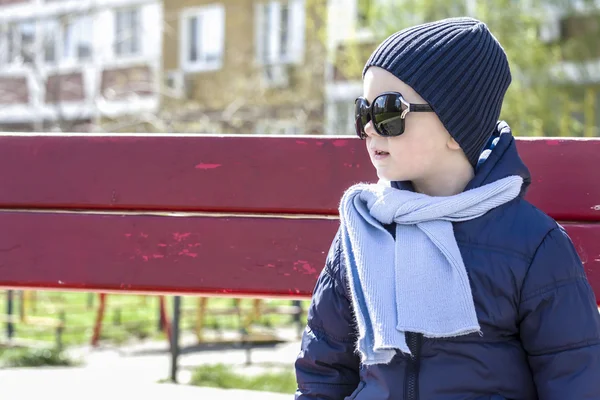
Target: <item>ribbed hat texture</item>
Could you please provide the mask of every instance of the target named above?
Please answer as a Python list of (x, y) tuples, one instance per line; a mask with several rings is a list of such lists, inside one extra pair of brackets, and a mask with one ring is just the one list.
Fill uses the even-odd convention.
[(512, 79), (507, 58), (503, 49), (484, 23), (472, 18), (463, 17), (446, 19), (414, 26), (395, 33), (382, 42), (370, 57), (365, 66), (363, 73), (371, 66), (381, 67), (391, 73), (410, 86), (426, 101), (430, 104), (448, 131), (459, 144), (474, 167), (480, 154), (493, 132), (500, 114), (503, 99)]

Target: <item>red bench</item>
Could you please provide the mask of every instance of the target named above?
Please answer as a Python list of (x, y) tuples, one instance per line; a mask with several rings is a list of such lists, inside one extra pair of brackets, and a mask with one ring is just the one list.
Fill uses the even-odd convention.
[[(113, 292), (304, 298), (310, 295), (338, 225), (337, 204), (345, 188), (358, 181), (376, 181), (375, 174), (364, 148), (364, 143), (351, 137), (274, 137), (240, 136), (5, 134), (0, 137), (0, 287)], [(598, 298), (600, 294), (600, 139), (519, 139), (518, 145), (534, 179), (527, 199), (564, 224), (575, 243)]]

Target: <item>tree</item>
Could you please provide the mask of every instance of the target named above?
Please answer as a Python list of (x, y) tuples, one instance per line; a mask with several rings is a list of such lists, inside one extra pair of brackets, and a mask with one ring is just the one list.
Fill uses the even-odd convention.
[[(374, 43), (378, 43), (390, 34), (409, 26), (442, 18), (468, 15), (483, 20), (505, 49), (511, 66), (513, 81), (506, 95), (500, 119), (504, 119), (513, 127), (515, 134), (524, 136), (537, 135), (553, 136), (562, 135), (578, 136), (598, 134), (598, 129), (594, 121), (596, 94), (567, 79), (567, 71), (558, 67), (565, 61), (577, 61), (569, 65), (579, 70), (580, 75), (585, 76), (584, 64), (577, 63), (600, 56), (597, 40), (600, 23), (599, 11), (592, 0), (575, 1), (561, 0), (531, 0), (527, 1), (493, 0), (482, 2), (471, 0), (411, 0), (379, 1), (373, 0), (361, 3), (374, 37)], [(355, 77), (366, 60), (365, 48), (355, 43), (342, 52), (339, 66)], [(557, 14), (562, 14), (558, 27), (563, 34), (551, 40), (543, 40), (543, 31)], [(579, 23), (582, 18), (587, 25), (582, 28)], [(579, 34), (570, 34), (574, 29)]]

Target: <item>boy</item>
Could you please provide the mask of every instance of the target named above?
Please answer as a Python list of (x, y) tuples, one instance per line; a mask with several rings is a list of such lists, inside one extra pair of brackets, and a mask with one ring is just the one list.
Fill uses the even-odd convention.
[(522, 198), (530, 182), (529, 172), (520, 159), (508, 124), (498, 121), (504, 95), (512, 79), (505, 52), (484, 24), (471, 18), (453, 18), (412, 27), (390, 36), (374, 51), (363, 71), (364, 97), (356, 99), (356, 131), (365, 143), (380, 180), (378, 185), (357, 184), (346, 191), (340, 203), (341, 224), (315, 288), (300, 352), (295, 365), (298, 384), (296, 399), (434, 400), (483, 399), (571, 400), (600, 399), (600, 319), (595, 298), (575, 249), (562, 227)]

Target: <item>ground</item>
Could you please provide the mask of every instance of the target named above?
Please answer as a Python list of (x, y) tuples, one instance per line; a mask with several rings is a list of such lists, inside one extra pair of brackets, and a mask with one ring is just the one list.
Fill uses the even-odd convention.
[(293, 363), (298, 353), (300, 344), (297, 340), (295, 328), (278, 330), (278, 335), (291, 339), (281, 344), (251, 349), (252, 366), (245, 366), (247, 355), (245, 349), (194, 347), (195, 339), (192, 334), (182, 337), (183, 350), (179, 362), (178, 385), (158, 382), (169, 377), (170, 359), (167, 345), (164, 341), (148, 340), (124, 346), (113, 346), (94, 349), (87, 346), (75, 347), (68, 349), (69, 356), (82, 360), (82, 366), (65, 368), (61, 367), (0, 369), (0, 380), (3, 394), (13, 395), (21, 399), (58, 398), (65, 400), (86, 398), (139, 399), (151, 398), (223, 400), (227, 399), (262, 400), (280, 400), (292, 398), (292, 394), (279, 394), (260, 392), (204, 388), (186, 385), (190, 381), (192, 369), (201, 365), (223, 363), (231, 366), (235, 371), (250, 374), (275, 369), (293, 369)]

